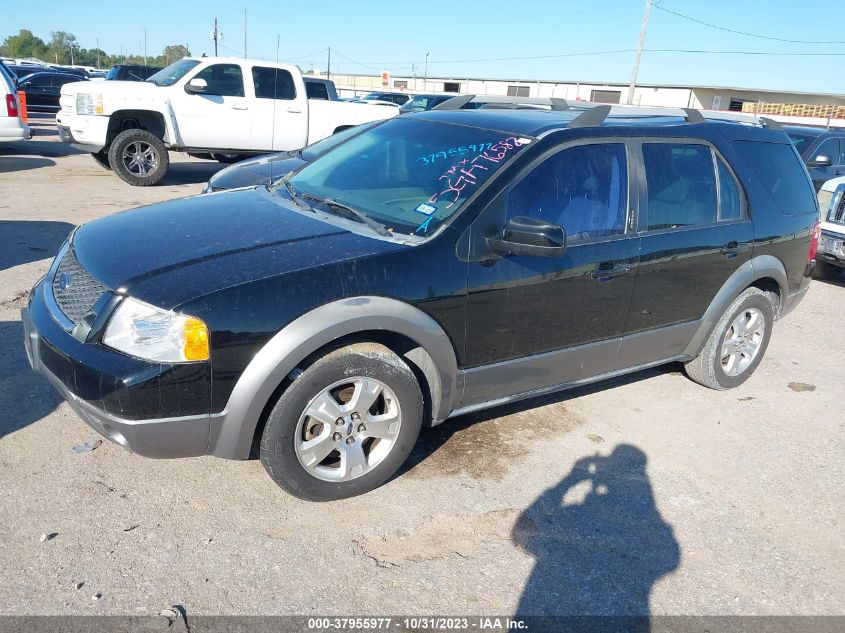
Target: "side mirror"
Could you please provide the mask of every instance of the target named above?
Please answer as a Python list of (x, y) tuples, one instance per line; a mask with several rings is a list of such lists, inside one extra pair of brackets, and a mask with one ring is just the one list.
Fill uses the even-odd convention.
[(830, 167), (833, 163), (831, 157), (826, 155), (817, 155), (811, 162), (810, 160), (809, 166), (814, 167)]
[(561, 257), (565, 251), (565, 230), (561, 226), (526, 216), (518, 216), (509, 220), (503, 229), (501, 239), (488, 237), (486, 241), (490, 249), (501, 256), (514, 255), (541, 257)]
[(24, 88), (29, 87), (33, 86), (32, 85), (31, 81), (26, 81), (19, 86)]
[(208, 87), (207, 81), (201, 78), (197, 78), (195, 77), (188, 82), (185, 87), (186, 92), (190, 94), (199, 94), (203, 93), (207, 91)]

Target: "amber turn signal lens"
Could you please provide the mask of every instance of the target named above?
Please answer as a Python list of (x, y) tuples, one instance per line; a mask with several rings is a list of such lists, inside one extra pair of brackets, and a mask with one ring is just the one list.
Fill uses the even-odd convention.
[(208, 327), (200, 320), (189, 316), (185, 321), (183, 326), (184, 342), (184, 353), (185, 359), (190, 361), (207, 360), (209, 357), (209, 344)]

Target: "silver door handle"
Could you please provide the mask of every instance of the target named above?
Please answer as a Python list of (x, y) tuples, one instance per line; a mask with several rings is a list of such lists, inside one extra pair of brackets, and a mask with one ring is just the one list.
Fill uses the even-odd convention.
[(288, 108), (287, 111), (289, 113), (301, 113), (302, 110), (299, 108)]
[(236, 103), (231, 105), (232, 109), (241, 110), (247, 110), (248, 106), (245, 104), (243, 104)]

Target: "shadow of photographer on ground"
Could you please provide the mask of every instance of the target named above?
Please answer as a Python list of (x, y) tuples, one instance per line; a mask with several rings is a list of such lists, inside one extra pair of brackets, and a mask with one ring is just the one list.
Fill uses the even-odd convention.
[[(647, 456), (635, 446), (621, 443), (609, 456), (597, 455), (580, 459), (559, 484), (547, 490), (519, 517), (512, 534), (513, 542), (535, 558), (535, 566), (521, 596), (516, 616), (573, 616), (573, 623), (578, 619), (577, 630), (649, 630), (649, 595), (656, 581), (677, 568), (680, 560), (680, 550), (670, 525), (664, 521), (656, 507), (646, 469)], [(539, 630), (563, 630), (564, 620), (537, 622)], [(627, 619), (595, 618), (588, 616), (623, 616)]]

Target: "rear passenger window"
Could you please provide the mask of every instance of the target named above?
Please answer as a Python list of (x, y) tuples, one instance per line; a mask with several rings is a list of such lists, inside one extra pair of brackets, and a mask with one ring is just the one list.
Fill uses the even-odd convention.
[(252, 72), (256, 97), (270, 99), (293, 100), (296, 96), (296, 90), (291, 73), (286, 70), (276, 68), (260, 67), (253, 67)]
[(197, 74), (195, 78), (204, 79), (207, 83), (207, 88), (202, 94), (206, 95), (229, 96), (244, 97), (244, 87), (241, 67), (236, 64), (216, 64), (206, 68)]
[(788, 214), (801, 214), (815, 211), (817, 203), (815, 192), (804, 166), (792, 145), (788, 144), (748, 141), (735, 141), (734, 146), (742, 157), (753, 169), (759, 178), (761, 184), (766, 190), (781, 212)]
[(625, 230), (628, 193), (626, 149), (623, 144), (588, 144), (563, 150), (545, 160), (511, 190), (508, 201), (508, 217), (528, 216), (563, 226), (569, 242), (623, 234)]
[(718, 220), (723, 221), (739, 219), (743, 217), (743, 210), (742, 199), (735, 179), (727, 167), (721, 159), (717, 158), (718, 179), (719, 187), (719, 207)]
[(652, 230), (713, 223), (717, 221), (717, 190), (712, 151), (707, 145), (664, 143), (645, 143), (642, 148), (648, 189), (648, 230)]
[(329, 100), (328, 91), (325, 84), (306, 81), (306, 90), (308, 99), (314, 99)]

